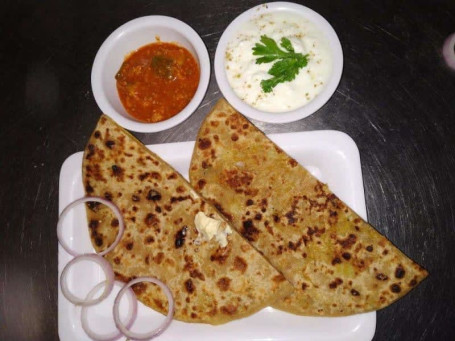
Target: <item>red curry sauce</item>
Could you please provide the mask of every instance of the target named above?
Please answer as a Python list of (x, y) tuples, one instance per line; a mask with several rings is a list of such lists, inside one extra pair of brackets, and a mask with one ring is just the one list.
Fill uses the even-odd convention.
[(198, 64), (192, 54), (185, 48), (173, 43), (157, 42), (139, 48), (127, 57), (116, 75), (118, 93), (122, 103), (128, 113), (138, 120), (145, 122), (157, 122), (165, 120), (179, 113), (193, 98), (199, 83), (200, 72)]

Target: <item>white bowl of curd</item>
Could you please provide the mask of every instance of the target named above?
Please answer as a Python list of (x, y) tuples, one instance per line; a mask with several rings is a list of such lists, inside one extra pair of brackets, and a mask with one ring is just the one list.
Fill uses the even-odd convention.
[(343, 66), (343, 56), (341, 44), (336, 33), (330, 24), (319, 14), (304, 6), (288, 2), (273, 2), (260, 5), (250, 9), (240, 15), (226, 28), (217, 46), (214, 65), (217, 83), (223, 95), (233, 107), (249, 118), (270, 123), (284, 123), (298, 120), (310, 115), (319, 109), (328, 101), (335, 91), (341, 78)]

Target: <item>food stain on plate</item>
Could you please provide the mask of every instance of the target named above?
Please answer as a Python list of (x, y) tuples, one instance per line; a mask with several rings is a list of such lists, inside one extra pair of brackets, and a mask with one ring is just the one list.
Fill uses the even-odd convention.
[(127, 55), (122, 65), (116, 75), (117, 88), (120, 99), (126, 111), (137, 120), (150, 123), (163, 121), (177, 114), (184, 109), (193, 97), (199, 85), (200, 71), (198, 63), (192, 54), (185, 48), (175, 43), (161, 42), (158, 38), (156, 42), (143, 46)]
[(261, 14), (244, 23), (237, 31), (227, 45), (225, 56), (225, 70), (229, 84), (238, 97), (253, 107), (257, 109), (269, 112), (285, 112), (297, 109), (311, 101), (320, 93), (331, 76), (332, 68), (332, 53), (329, 42), (322, 31), (312, 22), (306, 18), (288, 11), (276, 11)]

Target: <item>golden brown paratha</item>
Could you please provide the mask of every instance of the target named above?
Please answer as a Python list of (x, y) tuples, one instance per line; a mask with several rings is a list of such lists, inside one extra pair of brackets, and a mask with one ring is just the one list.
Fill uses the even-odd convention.
[(427, 276), (427, 272), (407, 257), (331, 192), (329, 188), (314, 177), (303, 167), (285, 153), (224, 100), (220, 100), (202, 124), (195, 145), (190, 171), (190, 181), (199, 192), (222, 212), (238, 231), (278, 269), (293, 284), (295, 289), (291, 296), (274, 304), (276, 308), (297, 314), (308, 315), (337, 316), (377, 310), (386, 306), (404, 295)]
[[(292, 291), (292, 286), (248, 243), (235, 231), (227, 237), (228, 245), (222, 248), (216, 240), (195, 242), (198, 235), (194, 222), (195, 215), (200, 212), (222, 221), (227, 225), (214, 207), (199, 196), (181, 175), (122, 128), (106, 116), (102, 116), (87, 145), (83, 160), (83, 181), (87, 195), (104, 197), (117, 205), (123, 214), (126, 227), (122, 240), (105, 258), (111, 263), (118, 279), (126, 281), (138, 276), (153, 276), (165, 282), (171, 288), (176, 304), (175, 318), (184, 321), (220, 324), (252, 314)], [(118, 230), (118, 222), (108, 208), (102, 205), (88, 205), (87, 212), (92, 242), (96, 250), (100, 251), (113, 242)], [(135, 291), (140, 301), (160, 312), (167, 313), (167, 301), (165, 295), (152, 284), (135, 285)]]

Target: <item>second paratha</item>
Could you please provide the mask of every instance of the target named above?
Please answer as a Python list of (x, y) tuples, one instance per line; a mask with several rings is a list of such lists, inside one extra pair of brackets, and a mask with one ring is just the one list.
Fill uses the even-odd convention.
[(199, 192), (224, 214), (237, 230), (279, 270), (295, 286), (292, 295), (274, 304), (279, 309), (303, 315), (340, 316), (381, 309), (403, 296), (427, 276), (427, 272), (406, 256), (344, 203), (324, 184), (320, 182), (225, 101), (220, 100), (202, 124), (197, 138), (190, 169), (190, 181)]

